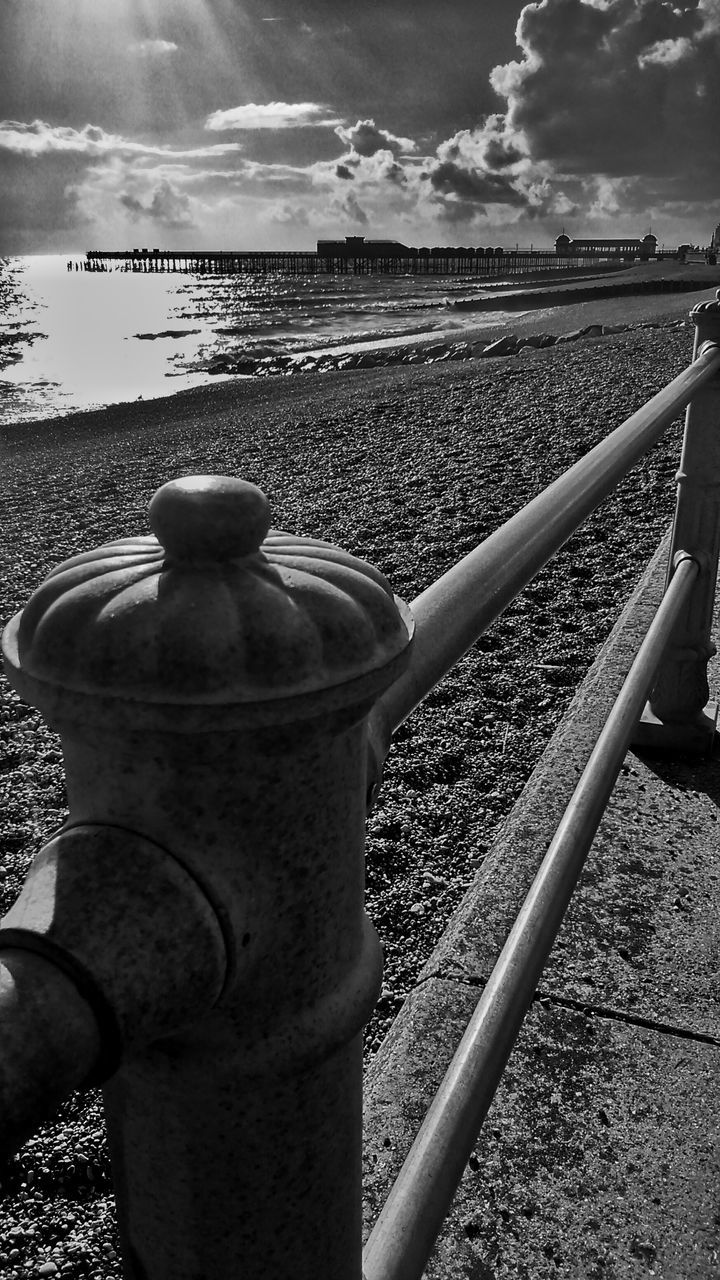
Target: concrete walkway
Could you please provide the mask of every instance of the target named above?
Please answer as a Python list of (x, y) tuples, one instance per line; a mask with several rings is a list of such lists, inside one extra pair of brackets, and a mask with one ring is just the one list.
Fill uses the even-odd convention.
[[(425, 1275), (430, 1280), (516, 1280), (564, 1277), (574, 1280), (612, 1280), (653, 1275), (668, 1280), (709, 1280), (720, 1276), (720, 769), (717, 751), (705, 760), (674, 760), (629, 753), (539, 989)], [(625, 610), (496, 841), (491, 854), (425, 969), (371, 1067), (366, 1087), (366, 1225), (370, 1229), (437, 1088), (661, 597), (667, 551), (662, 547)], [(711, 693), (720, 693), (718, 661), (711, 664)]]

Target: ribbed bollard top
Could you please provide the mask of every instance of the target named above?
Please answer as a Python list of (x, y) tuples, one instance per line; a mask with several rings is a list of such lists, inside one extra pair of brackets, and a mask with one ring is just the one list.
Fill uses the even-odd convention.
[(42, 692), (52, 689), (79, 696), (151, 704), (228, 707), (301, 698), (359, 683), (387, 668), (386, 685), (408, 645), (412, 627), (408, 609), (395, 598), (384, 576), (370, 565), (328, 543), (271, 529), (270, 507), (260, 488), (232, 476), (194, 476), (170, 481), (158, 490), (148, 506), (152, 535), (123, 539), (71, 558), (53, 570), (6, 629), (2, 642), (8, 676), (19, 691), (44, 710)]
[(720, 288), (716, 292), (715, 300), (709, 300), (698, 303), (693, 307), (690, 313), (690, 319), (697, 321), (707, 318), (720, 318)]

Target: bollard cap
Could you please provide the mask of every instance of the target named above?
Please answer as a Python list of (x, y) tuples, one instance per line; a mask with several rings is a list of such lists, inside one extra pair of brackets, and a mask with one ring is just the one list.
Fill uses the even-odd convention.
[(720, 289), (717, 289), (715, 299), (701, 302), (696, 304), (689, 313), (690, 318), (695, 324), (700, 325), (708, 321), (717, 323), (720, 318)]
[(168, 482), (157, 491), (148, 508), (153, 535), (123, 539), (71, 558), (54, 569), (7, 628), (2, 643), (11, 683), (44, 711), (43, 689), (95, 699), (178, 707), (242, 707), (308, 698), (315, 706), (320, 692), (366, 684), (369, 677), (387, 671), (380, 687), (390, 682), (411, 638), (412, 624), (408, 608), (396, 599), (380, 571), (328, 543), (270, 529), (269, 503), (258, 487), (231, 476), (190, 476)]

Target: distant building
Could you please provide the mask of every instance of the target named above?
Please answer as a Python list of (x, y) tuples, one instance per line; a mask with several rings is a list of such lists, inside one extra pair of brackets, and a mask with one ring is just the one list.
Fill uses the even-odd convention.
[(720, 223), (718, 223), (713, 234), (710, 245), (711, 249), (717, 253), (720, 249)]
[(641, 239), (617, 238), (594, 238), (572, 239), (564, 233), (556, 238), (555, 247), (557, 256), (566, 257), (610, 257), (631, 260), (638, 258), (644, 261), (657, 255), (657, 238), (649, 233)]
[(351, 258), (357, 256), (368, 258), (376, 257), (385, 258), (401, 257), (410, 255), (413, 251), (400, 242), (385, 240), (365, 240), (365, 236), (347, 236), (344, 241), (322, 240), (317, 240), (317, 253), (319, 257), (341, 257)]

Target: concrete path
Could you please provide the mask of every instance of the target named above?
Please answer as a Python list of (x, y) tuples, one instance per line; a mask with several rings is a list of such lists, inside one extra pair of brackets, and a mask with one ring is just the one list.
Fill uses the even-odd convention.
[[(629, 753), (535, 999), (425, 1275), (430, 1280), (545, 1280), (615, 1280), (652, 1275), (670, 1280), (703, 1280), (720, 1277), (720, 761), (717, 751), (705, 760), (671, 760)], [(366, 1090), (366, 1226), (370, 1229), (434, 1095), (662, 594), (666, 551), (662, 547), (621, 617), (499, 836), (487, 861), (429, 962), (370, 1069)], [(720, 669), (711, 665), (711, 692), (720, 694)]]

